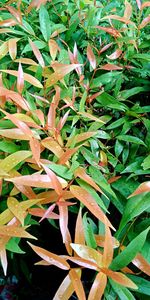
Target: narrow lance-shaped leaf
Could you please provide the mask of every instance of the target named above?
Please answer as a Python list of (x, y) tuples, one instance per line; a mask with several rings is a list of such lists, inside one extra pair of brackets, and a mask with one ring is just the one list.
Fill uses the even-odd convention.
[(139, 29), (141, 29), (145, 27), (146, 25), (150, 23), (150, 15), (148, 16), (142, 20), (142, 21), (139, 26)]
[(81, 207), (80, 207), (77, 218), (76, 222), (75, 233), (75, 244), (80, 244), (84, 245), (85, 244), (85, 240), (84, 231), (82, 217), (82, 211)]
[(40, 29), (45, 40), (47, 42), (49, 38), (51, 33), (50, 28), (50, 21), (49, 14), (45, 6), (43, 4), (40, 8), (39, 13)]
[(136, 267), (149, 276), (150, 276), (150, 264), (139, 252), (134, 259), (133, 258), (132, 262)]
[(18, 71), (17, 84), (17, 89), (20, 94), (22, 93), (24, 86), (24, 77), (23, 70), (20, 62), (19, 65)]
[(14, 26), (17, 24), (17, 21), (11, 18), (9, 19), (7, 19), (3, 21), (0, 21), (0, 26), (4, 27), (8, 27), (7, 26), (9, 27)]
[(69, 276), (71, 280), (73, 286), (79, 300), (86, 300), (86, 298), (82, 283), (80, 279), (80, 277), (76, 271), (75, 269), (71, 269), (69, 272)]
[(111, 264), (111, 266), (110, 266), (112, 270), (117, 270), (121, 269), (125, 267), (134, 259), (137, 254), (142, 248), (146, 240), (147, 235), (150, 229), (150, 227), (147, 228), (147, 229), (141, 232), (138, 236), (134, 238), (122, 252), (117, 255)]
[(104, 268), (102, 268), (101, 271), (116, 282), (123, 286), (128, 287), (134, 289), (138, 289), (138, 288), (134, 282), (132, 281), (126, 276), (120, 272), (113, 272), (112, 270)]
[(125, 3), (125, 9), (124, 14), (124, 18), (130, 20), (130, 18), (132, 14), (132, 5), (126, 0)]
[(101, 300), (102, 296), (103, 296), (104, 292), (107, 282), (107, 277), (104, 273), (100, 272), (96, 275), (96, 277), (93, 282), (91, 289), (89, 293), (88, 300), (97, 300), (97, 299)]
[[(73, 286), (69, 275), (67, 275), (61, 284), (56, 293), (53, 299), (53, 300), (57, 300), (61, 298), (61, 300), (69, 300), (74, 291), (74, 287)], [(80, 279), (81, 275), (81, 270), (79, 269), (75, 269), (75, 270), (77, 273)]]
[(17, 53), (17, 43), (18, 39), (14, 38), (10, 39), (8, 41), (8, 46), (10, 57), (13, 59), (11, 60), (15, 60)]
[(146, 181), (148, 182), (144, 182), (141, 184), (139, 186), (128, 198), (132, 197), (139, 194), (146, 192), (150, 192), (150, 181)]
[(0, 170), (2, 170), (6, 172), (8, 172), (13, 169), (16, 165), (23, 161), (27, 158), (31, 156), (31, 151), (27, 151), (21, 150), (22, 151), (17, 151), (17, 152), (10, 155), (1, 161), (0, 162)]
[[(105, 224), (105, 216), (103, 212), (98, 205), (94, 199), (90, 194), (89, 192), (88, 192), (84, 189), (78, 186), (72, 185), (70, 188), (70, 190), (75, 197), (79, 200), (89, 209), (92, 214), (96, 216), (99, 220)], [(114, 229), (114, 228), (110, 222), (108, 220), (108, 226)]]
[(37, 47), (34, 42), (32, 42), (29, 38), (29, 42), (35, 56), (38, 62), (41, 66), (42, 67), (44, 68), (45, 66), (45, 64), (42, 56), (40, 51)]
[(7, 274), (7, 267), (8, 265), (6, 251), (4, 247), (0, 252), (0, 259), (1, 263), (4, 273), (5, 277)]
[(107, 55), (107, 58), (111, 59), (109, 60), (114, 60), (120, 57), (122, 53), (122, 50), (120, 49), (118, 49), (110, 55)]
[(89, 61), (92, 68), (95, 69), (96, 67), (96, 59), (92, 49), (90, 45), (88, 45), (87, 50), (87, 56)]
[(33, 236), (26, 231), (25, 230), (29, 227), (27, 226), (23, 227), (19, 227), (12, 225), (2, 225), (4, 226), (0, 226), (0, 235), (5, 236), (13, 237), (28, 238), (35, 239), (37, 238)]
[(111, 264), (113, 257), (113, 242), (111, 232), (107, 223), (107, 219), (105, 222), (105, 234), (104, 249), (102, 261), (103, 266), (107, 268)]
[(54, 39), (50, 39), (48, 43), (49, 47), (50, 54), (53, 60), (55, 60), (55, 59), (57, 55), (58, 51), (60, 51), (60, 49), (57, 43)]
[[(35, 86), (39, 88), (43, 88), (43, 86), (38, 79), (37, 79), (31, 75), (24, 72), (24, 80)], [(18, 71), (12, 70), (0, 70), (1, 72), (5, 73), (18, 77)]]
[(94, 263), (98, 266), (96, 267), (101, 267), (102, 265), (102, 254), (101, 254), (97, 251), (96, 250), (84, 245), (71, 243), (71, 246), (73, 249), (77, 254), (79, 256), (84, 259), (89, 260), (89, 261)]
[(8, 41), (4, 42), (0, 47), (0, 59), (1, 59), (6, 56), (9, 50), (8, 45)]
[(52, 264), (58, 267), (59, 268), (66, 270), (68, 270), (70, 267), (68, 263), (67, 263), (65, 259), (57, 255), (42, 248), (34, 245), (28, 242), (28, 243), (33, 250), (43, 259), (47, 262)]

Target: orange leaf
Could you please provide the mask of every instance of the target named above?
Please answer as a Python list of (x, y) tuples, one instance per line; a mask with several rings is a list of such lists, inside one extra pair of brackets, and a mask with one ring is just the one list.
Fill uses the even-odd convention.
[(125, 3), (125, 7), (124, 16), (123, 17), (128, 20), (130, 20), (130, 18), (132, 14), (132, 7), (130, 3), (126, 0)]
[(114, 28), (111, 27), (107, 27), (97, 26), (95, 27), (106, 32), (113, 36), (114, 38), (121, 37), (121, 35), (119, 31)]
[(24, 77), (23, 70), (20, 62), (19, 65), (18, 71), (17, 84), (17, 89), (20, 94), (22, 93), (24, 85)]
[(28, 209), (28, 211), (31, 215), (39, 217), (41, 217), (40, 221), (39, 222), (43, 220), (44, 218), (59, 219), (59, 215), (58, 215), (55, 213), (51, 212), (47, 213), (47, 210), (45, 210), (41, 208), (30, 208), (32, 209)]
[[(88, 192), (84, 189), (78, 186), (72, 185), (70, 188), (70, 190), (74, 196), (75, 197), (83, 203), (90, 211), (90, 212), (102, 222), (105, 224), (105, 215), (94, 199), (89, 192)], [(108, 224), (113, 230), (114, 228), (110, 222), (108, 220)]]
[(96, 250), (84, 245), (71, 243), (71, 246), (73, 249), (77, 254), (79, 256), (82, 258), (94, 263), (97, 265), (97, 268), (102, 266), (102, 254), (99, 253), (101, 252), (96, 251)]
[(84, 245), (85, 244), (85, 240), (84, 231), (82, 219), (82, 208), (80, 207), (77, 218), (76, 222), (75, 233), (75, 244), (80, 244)]
[(89, 259), (85, 259), (80, 257), (72, 257), (68, 256), (67, 258), (65, 255), (66, 258), (76, 264), (78, 264), (78, 265), (83, 267), (86, 268), (94, 270), (96, 270), (97, 272), (98, 268), (97, 264), (93, 262), (88, 260)]
[(139, 252), (139, 255), (138, 253), (134, 259), (133, 259), (132, 263), (143, 272), (149, 276), (150, 276), (150, 265), (148, 261), (146, 261), (146, 260)]
[(147, 2), (142, 3), (141, 8), (142, 11), (145, 7), (149, 7), (150, 6), (150, 2), (149, 1)]
[(21, 58), (17, 59), (13, 62), (18, 62), (23, 64), (32, 65), (38, 66), (38, 64), (33, 60), (29, 58)]
[(52, 39), (50, 39), (48, 43), (49, 47), (50, 54), (53, 60), (55, 60), (56, 56), (57, 56), (57, 52), (61, 50), (60, 49), (56, 41)]
[(68, 210), (67, 206), (63, 206), (59, 205), (59, 201), (58, 203), (59, 213), (59, 223), (61, 234), (63, 239), (63, 243), (67, 242), (66, 241), (67, 232), (68, 228)]
[(82, 283), (79, 276), (75, 270), (76, 269), (71, 269), (69, 272), (69, 276), (71, 280), (73, 286), (79, 300), (86, 300), (86, 298)]
[[(54, 300), (59, 300), (57, 299), (65, 300), (69, 300), (74, 291), (74, 289), (69, 275), (67, 275), (61, 284), (56, 293), (53, 299)], [(81, 270), (79, 269), (74, 270), (76, 271), (79, 277), (81, 276)]]
[(38, 166), (39, 165), (41, 164), (39, 164), (40, 158), (40, 154), (41, 150), (40, 143), (38, 140), (33, 137), (29, 140), (31, 141), (29, 142), (33, 157), (35, 160)]
[[(104, 235), (95, 234), (94, 237), (95, 235), (96, 242), (99, 247), (104, 247), (105, 237)], [(117, 239), (113, 237), (112, 238), (113, 244), (113, 248), (118, 248), (120, 244), (119, 243)]]
[(87, 183), (93, 187), (95, 189), (101, 193), (104, 194), (103, 192), (99, 187), (93, 180), (89, 175), (87, 175), (84, 169), (85, 168), (79, 167), (75, 170), (74, 175), (82, 179)]
[(79, 148), (80, 147), (76, 147), (72, 149), (67, 149), (65, 153), (64, 151), (64, 153), (59, 159), (58, 164), (62, 164), (62, 165), (66, 163), (71, 157), (74, 153), (76, 153)]
[(87, 56), (89, 61), (92, 68), (95, 69), (96, 67), (96, 59), (92, 49), (90, 45), (88, 45), (87, 50)]
[(64, 152), (60, 145), (56, 142), (58, 141), (56, 141), (51, 137), (49, 137), (47, 138), (43, 140), (42, 140), (41, 144), (46, 148), (50, 150), (52, 152), (59, 158), (64, 154)]
[(126, 24), (131, 24), (135, 26), (135, 23), (131, 21), (124, 17), (121, 17), (117, 15), (108, 15), (104, 17), (100, 20), (102, 21), (108, 19), (112, 19), (122, 22)]
[(11, 6), (6, 6), (6, 7), (10, 13), (14, 16), (19, 23), (22, 24), (22, 18), (21, 13), (19, 9), (18, 10)]
[(6, 111), (2, 110), (1, 111), (6, 115), (7, 119), (11, 120), (12, 122), (13, 123), (25, 134), (30, 138), (32, 138), (33, 134), (30, 128), (23, 122), (19, 120), (15, 117), (15, 115), (7, 113)]
[(43, 221), (45, 218), (49, 218), (49, 214), (50, 216), (51, 214), (54, 209), (56, 205), (57, 204), (53, 204), (50, 206), (49, 207), (47, 210), (41, 209), (39, 208), (35, 210), (36, 209), (34, 209), (37, 214), (38, 212), (38, 216), (40, 216), (40, 213), (42, 217), (39, 222)]
[(7, 19), (3, 21), (0, 21), (0, 26), (4, 27), (3, 26), (5, 27), (6, 26), (12, 27), (10, 26), (15, 26), (17, 24), (16, 20), (15, 20), (11, 18), (9, 19)]
[(149, 22), (150, 24), (150, 15), (145, 18), (143, 20), (139, 26), (139, 29), (141, 29), (145, 27)]
[(105, 268), (101, 268), (101, 271), (116, 282), (123, 286), (134, 289), (137, 289), (138, 288), (133, 281), (131, 281), (128, 277), (123, 274), (119, 272), (115, 272), (111, 270)]
[(100, 68), (100, 69), (108, 71), (118, 70), (122, 70), (124, 68), (113, 64), (106, 64), (101, 67)]
[(13, 225), (2, 225), (4, 226), (0, 226), (0, 236), (18, 237), (25, 238), (29, 238), (36, 239), (36, 238), (24, 230), (29, 227), (28, 226), (22, 227), (17, 227)]
[(17, 128), (13, 128), (11, 129), (4, 129), (0, 130), (0, 135), (7, 138), (19, 140), (28, 140), (30, 139), (26, 134), (22, 132), (23, 131)]
[(88, 300), (101, 300), (102, 297), (107, 283), (107, 276), (104, 274), (100, 272), (96, 275), (96, 277), (92, 285), (91, 289), (89, 293)]
[(108, 49), (114, 44), (112, 43), (107, 44), (106, 46), (102, 47), (100, 51), (99, 50), (99, 54), (100, 54), (104, 52)]
[[(0, 96), (5, 96), (12, 99), (17, 105), (18, 106), (27, 111), (29, 111), (28, 103), (26, 102), (24, 98), (20, 97), (22, 96), (20, 95), (19, 94), (15, 92), (2, 87), (0, 89)], [(17, 70), (16, 72), (18, 73)]]
[[(24, 80), (35, 86), (39, 88), (43, 88), (43, 86), (38, 79), (37, 79), (31, 75), (26, 73), (24, 73)], [(0, 70), (1, 72), (5, 73), (18, 77), (18, 71), (12, 70)]]
[(141, 184), (139, 186), (128, 198), (129, 198), (134, 196), (145, 192), (149, 192), (150, 190), (150, 181), (146, 181), (148, 182), (144, 182)]
[(70, 64), (70, 65), (58, 63), (59, 62), (53, 62), (52, 65), (53, 70), (54, 68), (54, 73), (49, 76), (48, 77), (47, 81), (46, 82), (46, 86), (47, 88), (51, 86), (51, 85), (55, 85), (59, 79), (60, 80), (63, 79), (65, 75), (69, 74), (72, 71), (82, 65), (80, 64)]
[(69, 264), (67, 263), (65, 259), (57, 255), (42, 248), (34, 245), (28, 242), (28, 243), (33, 250), (43, 259), (47, 262), (52, 264), (53, 265), (57, 266), (57, 267), (62, 269), (67, 270), (70, 268)]
[(29, 38), (29, 42), (33, 52), (38, 62), (41, 66), (42, 67), (44, 68), (45, 66), (45, 64), (42, 56), (40, 51), (34, 43), (35, 42), (32, 42)]
[(111, 232), (107, 223), (107, 219), (105, 222), (105, 235), (104, 248), (102, 262), (103, 266), (107, 268), (111, 264), (113, 257), (113, 242)]
[[(15, 184), (19, 184), (27, 186), (37, 187), (46, 188), (54, 188), (53, 184), (48, 175), (41, 175), (38, 173), (34, 173), (36, 174), (22, 176), (11, 178), (7, 178), (7, 181), (10, 181), (14, 183)], [(56, 178), (59, 178), (60, 184), (61, 182), (62, 187), (66, 187), (67, 186), (67, 182), (63, 179), (59, 177)]]
[(73, 141), (73, 144), (76, 144), (86, 140), (92, 137), (97, 134), (96, 130), (94, 133), (94, 131), (92, 132), (86, 132), (75, 135), (77, 136), (69, 137), (67, 142), (66, 147), (70, 147)]
[(9, 39), (8, 42), (8, 47), (10, 56), (12, 60), (15, 60), (17, 53), (17, 41), (20, 39), (13, 38), (11, 39)]
[(106, 55), (108, 59), (109, 58), (110, 60), (114, 60), (118, 58), (119, 58), (122, 53), (122, 50), (120, 49), (118, 49), (110, 55), (108, 55), (110, 56)]
[(61, 184), (54, 172), (47, 167), (43, 164), (41, 164), (47, 174), (51, 181), (52, 185), (56, 192), (59, 196), (62, 196), (63, 192)]

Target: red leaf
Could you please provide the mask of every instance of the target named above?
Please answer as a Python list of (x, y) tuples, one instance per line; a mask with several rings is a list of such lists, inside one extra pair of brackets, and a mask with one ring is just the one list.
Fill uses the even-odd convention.
[(23, 64), (32, 65), (38, 66), (38, 64), (33, 60), (29, 58), (21, 58), (17, 59), (13, 62), (18, 62)]
[(60, 49), (56, 41), (52, 39), (50, 39), (48, 43), (49, 47), (50, 54), (53, 60), (55, 60), (56, 56), (57, 56), (57, 52), (61, 50)]
[(122, 50), (120, 49), (118, 49), (110, 55), (108, 55), (110, 56), (106, 55), (108, 59), (109, 58), (110, 60), (114, 60), (118, 58), (119, 58), (122, 53)]
[(89, 61), (92, 68), (95, 69), (96, 67), (96, 59), (92, 49), (90, 45), (88, 45), (87, 50), (87, 56)]
[(6, 7), (10, 13), (14, 16), (19, 23), (22, 24), (22, 19), (21, 12), (18, 8), (18, 10), (11, 6), (6, 6)]
[(52, 185), (56, 192), (59, 196), (62, 196), (63, 192), (62, 187), (59, 180), (58, 179), (58, 178), (52, 170), (51, 170), (43, 164), (41, 164), (47, 174), (51, 181)]
[[(61, 284), (56, 293), (53, 299), (54, 300), (59, 300), (57, 299), (65, 300), (69, 300), (74, 291), (73, 284), (72, 286), (71, 280), (69, 276), (70, 275), (67, 275)], [(81, 271), (80, 269), (76, 269), (77, 274), (80, 276), (81, 276)]]
[(24, 77), (23, 70), (20, 62), (19, 64), (18, 72), (17, 83), (17, 89), (20, 94), (22, 94), (23, 89), (24, 85)]
[[(35, 86), (39, 88), (43, 88), (43, 86), (38, 79), (37, 79), (31, 75), (26, 73), (24, 73), (24, 80)], [(5, 73), (18, 77), (18, 71), (12, 70), (0, 70), (1, 72)]]
[(72, 149), (67, 149), (65, 153), (64, 151), (64, 153), (59, 159), (58, 164), (62, 164), (62, 165), (66, 163), (71, 157), (75, 152), (78, 152), (76, 151), (80, 148), (78, 147), (76, 147)]
[(141, 9), (141, 0), (136, 0), (138, 8), (139, 8), (140, 11)]
[(149, 7), (150, 6), (150, 2), (148, 1), (143, 3), (142, 2), (141, 9), (142, 11), (145, 7)]
[(117, 70), (121, 70), (124, 68), (113, 64), (106, 64), (101, 67), (100, 68), (100, 69), (110, 71)]
[(17, 24), (16, 20), (15, 20), (11, 18), (9, 19), (7, 19), (3, 21), (0, 21), (0, 26), (3, 26), (1, 27), (5, 26), (4, 27), (7, 26), (9, 27), (14, 26)]
[(10, 56), (12, 60), (15, 60), (17, 53), (17, 41), (20, 39), (13, 38), (11, 39), (9, 39), (8, 42), (8, 47)]
[(27, 111), (29, 111), (28, 103), (25, 100), (25, 99), (21, 97), (22, 96), (17, 93), (13, 91), (11, 91), (5, 88), (1, 87), (0, 90), (0, 96), (5, 96), (12, 99), (17, 105), (18, 106)]
[(29, 140), (31, 141), (29, 142), (33, 157), (35, 160), (38, 166), (39, 164), (40, 166), (40, 154), (41, 150), (40, 143), (38, 140), (33, 137)]
[(63, 239), (63, 243), (67, 242), (66, 241), (67, 234), (68, 228), (68, 210), (67, 206), (63, 206), (59, 205), (59, 201), (58, 203), (59, 213), (59, 223), (61, 234)]
[(114, 44), (112, 43), (110, 43), (101, 48), (101, 51), (100, 49), (99, 54), (103, 53), (104, 52), (108, 49)]

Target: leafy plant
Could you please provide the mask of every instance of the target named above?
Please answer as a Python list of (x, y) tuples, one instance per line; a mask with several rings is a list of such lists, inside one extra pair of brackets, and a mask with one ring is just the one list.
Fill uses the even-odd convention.
[[(42, 259), (37, 265), (49, 266), (53, 265), (63, 270), (68, 270), (68, 274), (58, 289), (53, 299), (69, 299), (75, 294), (80, 300), (115, 299), (142, 299), (150, 294), (148, 279), (150, 272), (149, 241), (150, 183), (148, 179), (150, 174), (149, 98), (149, 64), (150, 60), (149, 43), (150, 2), (137, 0), (123, 1), (85, 1), (79, 0), (23, 1), (1, 1), (0, 34), (0, 116), (0, 189), (1, 193), (0, 220), (0, 255), (1, 263), (5, 276), (7, 272), (7, 253), (11, 251), (11, 259), (15, 253), (24, 255), (21, 240), (25, 238), (38, 240), (33, 243), (28, 242), (28, 252), (31, 248)], [(47, 233), (53, 227), (60, 232), (67, 252), (57, 254), (48, 249), (41, 247), (33, 225), (38, 225), (47, 218)], [(84, 281), (86, 269), (94, 270), (87, 285)], [(72, 231), (70, 217), (72, 213), (76, 216), (76, 225)]]

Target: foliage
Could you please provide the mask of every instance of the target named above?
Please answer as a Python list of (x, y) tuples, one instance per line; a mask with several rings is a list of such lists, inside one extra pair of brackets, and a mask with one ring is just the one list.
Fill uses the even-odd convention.
[[(24, 255), (24, 250), (19, 246), (22, 239), (37, 239), (33, 226), (38, 225), (46, 218), (49, 233), (53, 225), (60, 230), (66, 253), (55, 254), (41, 247), (39, 241), (28, 242), (28, 249), (32, 248), (42, 260), (36, 264), (46, 266), (52, 265), (69, 272), (56, 293), (53, 299), (69, 299), (74, 292), (79, 299), (97, 300), (102, 299), (143, 299), (144, 295), (150, 296), (148, 277), (150, 273), (149, 239), (148, 235), (150, 227), (149, 213), (150, 209), (150, 183), (148, 179), (150, 172), (150, 129), (148, 97), (149, 90), (150, 62), (149, 42), (150, 2), (138, 0), (122, 1), (108, 1), (76, 0), (1, 1), (0, 34), (0, 112), (1, 116), (0, 127), (0, 187), (1, 191), (0, 222), (0, 253), (1, 263), (5, 276), (7, 272), (7, 253)], [(86, 268), (93, 270), (89, 289), (84, 283), (84, 272)], [(72, 212), (77, 219), (73, 234), (70, 230), (71, 223), (70, 216)]]

